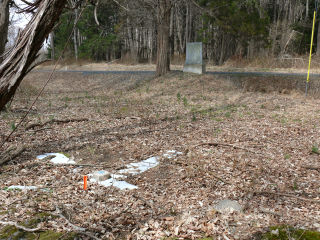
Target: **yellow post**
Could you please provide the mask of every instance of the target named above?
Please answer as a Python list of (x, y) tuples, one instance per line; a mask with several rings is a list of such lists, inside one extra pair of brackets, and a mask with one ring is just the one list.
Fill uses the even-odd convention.
[(316, 11), (314, 11), (313, 25), (312, 32), (311, 42), (310, 51), (309, 63), (308, 70), (307, 82), (308, 84), (310, 80), (309, 76), (310, 78), (310, 71), (311, 63), (312, 53), (313, 43), (314, 35), (315, 23), (316, 15)]

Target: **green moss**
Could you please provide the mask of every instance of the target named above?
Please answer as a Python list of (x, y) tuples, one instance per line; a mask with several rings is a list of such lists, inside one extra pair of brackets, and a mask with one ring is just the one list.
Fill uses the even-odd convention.
[(4, 215), (8, 213), (8, 211), (1, 211), (0, 209), (0, 215)]
[(55, 232), (50, 230), (48, 231), (41, 231), (33, 233), (25, 232), (16, 228), (17, 227), (11, 226), (5, 226), (0, 232), (0, 240), (5, 240), (9, 239), (14, 240), (22, 240), (20, 239), (27, 240), (33, 240), (37, 239), (42, 240), (53, 240), (58, 239), (67, 240), (71, 240), (75, 239), (78, 235), (75, 233), (68, 233), (68, 234), (61, 232)]
[[(40, 231), (32, 233), (23, 231), (23, 230), (18, 229), (14, 226), (6, 226), (1, 230), (0, 231), (0, 240), (5, 240), (9, 239), (14, 240), (21, 240), (19, 239), (28, 240), (38, 239), (41, 240), (51, 240), (58, 239), (69, 240), (73, 240), (78, 235), (75, 233), (69, 233), (67, 234), (59, 232), (55, 232), (50, 230), (46, 231)], [(20, 225), (29, 228), (35, 228), (41, 222), (43, 222), (57, 217), (47, 213), (38, 213), (29, 220), (26, 221), (22, 223), (19, 223)]]
[(63, 235), (63, 233), (54, 232), (52, 231), (48, 231), (40, 233), (39, 239), (44, 240), (58, 239), (62, 239), (61, 238)]
[(277, 226), (269, 228), (271, 230), (264, 234), (261, 234), (258, 239), (263, 240), (288, 240), (292, 239), (309, 240), (320, 240), (320, 233), (318, 232), (300, 229), (296, 229), (292, 227), (288, 226)]
[(24, 222), (25, 223), (20, 223), (21, 225), (29, 228), (33, 228), (37, 227), (37, 226), (40, 222), (44, 222), (51, 219), (55, 218), (57, 217), (45, 212), (40, 212), (42, 213), (38, 213), (31, 218), (31, 219)]
[[(176, 237), (172, 237), (170, 238), (163, 238), (163, 240), (177, 240), (181, 238)], [(206, 238), (197, 239), (200, 240), (212, 240), (214, 239), (210, 237), (206, 237)]]
[[(2, 240), (9, 239), (9, 238), (14, 236), (14, 234), (17, 239), (20, 237), (15, 235), (19, 231), (13, 226), (7, 226), (3, 228), (0, 233), (0, 240)], [(14, 240), (13, 237), (12, 239)]]
[(68, 233), (68, 234), (57, 232), (51, 231), (48, 231), (40, 233), (39, 240), (52, 240), (57, 239), (70, 240), (74, 240), (78, 235), (79, 234), (73, 233)]

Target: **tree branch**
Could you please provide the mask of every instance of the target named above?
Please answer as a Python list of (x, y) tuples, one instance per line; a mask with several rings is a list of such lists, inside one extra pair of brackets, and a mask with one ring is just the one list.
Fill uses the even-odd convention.
[(0, 155), (0, 165), (1, 165), (12, 160), (18, 156), (23, 152), (26, 150), (26, 146), (22, 146), (18, 147), (12, 147), (8, 149), (2, 153)]
[(24, 129), (27, 130), (28, 130), (32, 129), (36, 127), (42, 127), (48, 124), (55, 123), (62, 123), (79, 122), (86, 121), (90, 120), (86, 118), (81, 118), (79, 119), (72, 119), (60, 120), (52, 119), (47, 121), (43, 123), (34, 123), (29, 125)]
[(254, 192), (255, 195), (262, 195), (266, 196), (271, 195), (283, 196), (297, 199), (302, 201), (306, 201), (320, 204), (320, 200), (307, 198), (301, 197), (286, 193), (276, 192), (263, 191), (259, 192)]
[(39, 226), (35, 228), (29, 228), (22, 226), (15, 222), (10, 221), (6, 222), (0, 221), (0, 224), (3, 225), (10, 225), (14, 226), (18, 229), (22, 230), (26, 232), (36, 232), (40, 230), (41, 228)]

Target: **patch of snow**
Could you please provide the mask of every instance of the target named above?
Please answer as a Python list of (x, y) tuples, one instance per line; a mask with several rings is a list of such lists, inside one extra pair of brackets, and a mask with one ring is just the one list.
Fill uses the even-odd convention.
[(164, 155), (163, 153), (163, 157), (170, 159), (176, 157), (177, 155), (181, 155), (184, 153), (180, 152), (179, 152), (175, 150), (168, 150)]
[(35, 186), (27, 186), (13, 185), (15, 186), (11, 186), (6, 189), (11, 190), (15, 190), (13, 189), (22, 190), (34, 190), (38, 188)]
[(118, 174), (111, 174), (111, 177), (114, 179), (120, 179), (127, 178), (127, 176)]
[(108, 187), (113, 186), (119, 188), (121, 190), (127, 189), (131, 190), (133, 189), (137, 189), (138, 187), (129, 183), (128, 183), (125, 181), (119, 181), (113, 178), (108, 179), (104, 181), (96, 181), (93, 177), (92, 179), (91, 177), (90, 182), (96, 182), (101, 185), (105, 187)]
[(122, 169), (118, 172), (124, 174), (125, 173), (133, 175), (136, 175), (144, 172), (152, 168), (156, 167), (159, 163), (158, 159), (160, 158), (158, 157), (152, 157), (137, 163), (131, 163), (125, 166), (128, 168), (124, 169)]
[[(147, 159), (137, 163), (133, 163), (127, 164), (125, 169), (121, 169), (121, 170), (117, 172), (120, 174), (109, 174), (110, 178), (99, 182), (99, 178), (95, 177), (95, 175), (99, 175), (99, 174), (103, 175), (107, 173), (105, 170), (98, 171), (92, 174), (88, 174), (90, 183), (91, 182), (95, 182), (106, 187), (108, 187), (113, 186), (119, 188), (121, 190), (127, 189), (131, 190), (133, 189), (137, 189), (138, 187), (127, 182), (122, 180), (123, 179), (127, 178), (128, 177), (122, 174), (124, 174), (135, 175), (140, 174), (146, 171), (159, 165), (159, 156), (154, 156), (156, 157), (151, 157)], [(178, 152), (174, 150), (168, 150), (163, 156), (163, 157), (172, 158), (177, 156), (183, 154), (182, 152)]]
[(49, 156), (54, 156), (50, 161), (54, 164), (76, 164), (76, 162), (75, 161), (70, 159), (63, 154), (59, 153), (45, 153), (45, 154), (37, 156), (37, 159), (40, 160), (41, 160)]

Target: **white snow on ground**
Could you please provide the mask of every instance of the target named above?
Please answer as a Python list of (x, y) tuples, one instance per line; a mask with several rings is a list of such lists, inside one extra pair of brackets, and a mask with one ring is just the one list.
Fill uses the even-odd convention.
[(131, 163), (125, 166), (128, 168), (120, 170), (119, 173), (123, 174), (124, 173), (135, 175), (142, 173), (152, 168), (156, 167), (159, 163), (158, 159), (160, 158), (158, 157), (152, 157), (137, 163)]
[(168, 150), (164, 155), (163, 153), (163, 157), (168, 158), (170, 159), (175, 157), (179, 155), (180, 155), (184, 154), (182, 152), (178, 152), (174, 150)]
[[(125, 169), (121, 169), (118, 173), (120, 174), (111, 174), (111, 178), (108, 179), (104, 181), (97, 181), (97, 180), (93, 178), (93, 174), (89, 174), (88, 176), (90, 177), (89, 181), (92, 182), (96, 182), (101, 185), (108, 187), (113, 186), (118, 188), (121, 190), (127, 189), (131, 190), (133, 189), (137, 189), (138, 187), (127, 182), (122, 180), (116, 180), (119, 179), (123, 179), (128, 177), (122, 174), (136, 175), (144, 172), (159, 165), (159, 161), (160, 157), (158, 156), (154, 156), (156, 157), (151, 157), (147, 159), (137, 163), (133, 163), (127, 164)], [(163, 154), (163, 157), (168, 158), (173, 158), (177, 156), (182, 154), (182, 152), (178, 152), (174, 150), (170, 150)]]
[(37, 156), (37, 159), (41, 160), (49, 156), (56, 156), (50, 160), (52, 163), (57, 164), (76, 164), (76, 162), (75, 161), (70, 159), (63, 154), (59, 153), (45, 153), (45, 154)]
[[(101, 186), (108, 187), (113, 186), (119, 188), (121, 190), (127, 189), (131, 190), (133, 189), (137, 189), (138, 187), (129, 183), (128, 183), (125, 181), (119, 181), (113, 178), (110, 178), (110, 179), (103, 181), (98, 181), (98, 184), (103, 185)], [(97, 182), (94, 178), (90, 178), (90, 182)]]
[[(102, 181), (97, 181), (93, 176), (93, 174), (89, 174), (89, 181), (93, 183), (97, 183), (103, 186), (108, 187), (113, 186), (118, 188), (121, 190), (127, 189), (131, 190), (133, 189), (137, 189), (138, 187), (127, 182), (122, 180), (123, 179), (127, 178), (127, 176), (122, 174), (136, 175), (140, 174), (146, 171), (159, 165), (159, 161), (160, 157), (156, 155), (155, 157), (151, 157), (147, 159), (137, 163), (133, 163), (127, 164), (125, 169), (121, 169), (117, 174), (111, 174), (110, 178), (106, 180)], [(49, 156), (54, 156), (50, 161), (55, 164), (76, 164), (76, 162), (70, 159), (64, 155), (60, 153), (47, 153), (42, 155), (37, 156), (37, 159), (41, 160)], [(170, 159), (182, 154), (182, 152), (178, 152), (174, 150), (169, 150), (162, 156)], [(13, 188), (16, 186), (12, 186), (8, 188)], [(37, 187), (31, 187), (29, 188), (33, 189)], [(101, 172), (103, 171), (105, 170), (101, 170)], [(29, 187), (24, 187), (27, 188)]]

